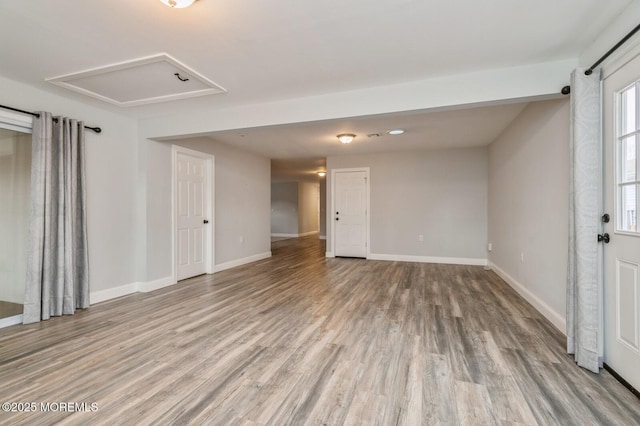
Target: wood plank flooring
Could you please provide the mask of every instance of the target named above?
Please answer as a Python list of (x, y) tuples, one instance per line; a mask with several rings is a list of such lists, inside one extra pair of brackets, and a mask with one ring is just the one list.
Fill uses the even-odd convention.
[[(58, 318), (28, 326), (13, 326), (0, 330), (0, 402), (37, 402), (37, 413), (0, 413), (0, 424), (59, 424), (362, 425), (497, 425), (518, 424), (631, 425), (640, 423), (640, 401), (604, 370), (599, 376), (578, 368), (564, 352), (565, 337), (493, 273), (480, 267), (324, 258), (324, 243), (313, 237), (274, 242), (272, 258), (212, 275), (198, 277), (152, 293), (137, 294), (93, 306), (70, 317)], [(97, 411), (63, 412), (57, 402), (97, 403)], [(40, 412), (40, 402), (59, 411)]]

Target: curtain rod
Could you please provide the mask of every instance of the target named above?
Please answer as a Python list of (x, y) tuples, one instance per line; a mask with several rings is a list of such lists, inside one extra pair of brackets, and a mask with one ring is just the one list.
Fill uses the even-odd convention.
[(640, 30), (640, 23), (630, 32), (615, 45), (608, 51), (590, 67), (585, 71), (585, 75), (591, 75), (595, 68), (599, 65), (605, 60), (614, 52), (633, 36), (634, 34)]
[[(588, 76), (592, 74), (596, 67), (597, 67), (636, 33), (640, 30), (640, 23), (624, 37), (615, 45), (601, 57), (590, 67), (586, 70), (585, 70), (584, 74)], [(569, 85), (562, 87), (561, 93), (564, 95), (568, 95), (571, 91), (571, 87)]]
[[(3, 105), (0, 105), (0, 109), (1, 108), (21, 113), (34, 116), (39, 118), (40, 114), (15, 108)], [(91, 130), (98, 134), (102, 132), (102, 130), (100, 127), (96, 127), (86, 126), (85, 124), (84, 128), (90, 130)], [(56, 118), (52, 119), (57, 122)]]

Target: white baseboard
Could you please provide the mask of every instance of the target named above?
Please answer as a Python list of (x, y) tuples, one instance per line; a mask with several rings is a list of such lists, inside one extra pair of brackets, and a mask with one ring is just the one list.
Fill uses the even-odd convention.
[[(167, 277), (147, 282), (137, 282), (109, 289), (90, 293), (90, 303), (91, 305), (103, 302), (120, 297), (140, 292), (149, 292), (176, 284), (172, 276)], [(271, 257), (272, 253), (270, 251), (248, 257), (220, 264), (215, 266), (215, 271), (217, 272), (246, 264)], [(22, 323), (22, 315), (20, 315), (18, 321), (17, 316), (0, 320), (0, 328)]]
[[(139, 292), (149, 292), (176, 284), (172, 276), (167, 277), (147, 282), (137, 282), (101, 291), (91, 292), (90, 297), (90, 304), (95, 304), (120, 297)], [(245, 258), (236, 260), (215, 266), (216, 272), (242, 265), (267, 258), (272, 256), (270, 251)]]
[(318, 231), (309, 231), (311, 232), (307, 232), (298, 234), (299, 237), (302, 237), (317, 234), (320, 232)]
[(295, 238), (317, 234), (320, 232), (318, 231), (311, 231), (309, 232), (293, 234), (275, 233), (271, 233), (271, 237)]
[(321, 240), (326, 240), (326, 235), (320, 235), (319, 238)]
[(20, 314), (11, 317), (0, 319), (0, 328), (8, 327), (13, 325), (22, 324), (23, 320), (23, 316), (24, 315)]
[(367, 259), (375, 260), (394, 261), (425, 263), (452, 264), (461, 265), (486, 266), (487, 264), (487, 259), (471, 258), (461, 258), (439, 257), (424, 256), (402, 255), (376, 254), (372, 253), (367, 256)]
[(537, 296), (530, 291), (495, 264), (490, 261), (489, 267), (501, 278), (508, 284), (519, 294), (532, 305), (557, 328), (564, 334), (566, 335), (566, 319), (561, 315), (556, 312)]
[(95, 304), (127, 295), (135, 293), (138, 291), (139, 284), (138, 282), (129, 284), (105, 290), (93, 292), (90, 293), (90, 304)]
[(90, 295), (90, 304), (94, 304), (139, 292), (148, 292), (165, 287), (176, 283), (171, 276), (148, 282), (137, 282), (109, 289), (101, 291), (91, 292)]
[(176, 282), (172, 276), (167, 277), (152, 281), (149, 282), (139, 283), (138, 288), (138, 292), (149, 292), (163, 288), (169, 286), (176, 284)]
[(336, 255), (332, 252), (326, 252), (325, 255), (325, 257), (330, 258), (334, 258), (335, 256)]
[(215, 265), (215, 272), (218, 272), (240, 266), (250, 263), (268, 258), (272, 255), (271, 251), (270, 251), (236, 260)]

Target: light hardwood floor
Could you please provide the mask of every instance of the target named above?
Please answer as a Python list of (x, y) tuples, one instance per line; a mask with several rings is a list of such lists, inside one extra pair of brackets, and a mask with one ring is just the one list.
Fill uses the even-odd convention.
[(201, 276), (152, 293), (133, 295), (93, 306), (70, 317), (56, 318), (35, 325), (15, 326), (0, 330), (0, 402), (73, 402), (98, 404), (95, 412), (0, 413), (1, 424), (237, 424), (310, 425), (369, 424), (392, 425), (588, 424), (629, 425), (640, 423), (640, 401), (606, 372), (596, 375), (580, 369), (564, 351), (565, 337), (493, 273), (479, 267), (323, 258), (325, 244), (314, 237), (274, 242), (272, 258), (209, 276)]

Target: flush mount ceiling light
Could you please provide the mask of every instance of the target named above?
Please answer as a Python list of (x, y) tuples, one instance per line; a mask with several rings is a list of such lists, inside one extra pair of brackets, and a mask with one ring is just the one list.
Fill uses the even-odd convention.
[(356, 136), (355, 134), (345, 133), (343, 134), (341, 134), (337, 135), (337, 138), (344, 144), (348, 144), (352, 142)]
[(394, 130), (389, 130), (387, 133), (390, 135), (400, 135), (406, 132), (402, 129), (392, 129)]
[(185, 8), (193, 4), (193, 3), (198, 0), (160, 0), (162, 3), (170, 7), (175, 8)]
[(324, 177), (326, 176), (326, 172), (322, 171), (321, 171), (317, 173), (319, 177)]

